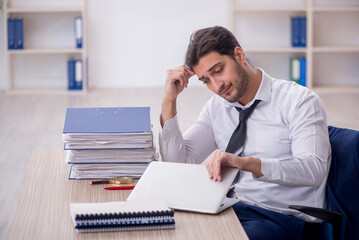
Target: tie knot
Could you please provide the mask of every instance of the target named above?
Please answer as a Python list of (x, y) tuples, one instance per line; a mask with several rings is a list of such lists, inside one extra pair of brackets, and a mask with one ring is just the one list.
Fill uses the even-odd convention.
[(256, 106), (260, 101), (261, 100), (256, 100), (249, 108), (245, 109), (239, 108), (240, 107), (235, 107), (236, 109), (239, 113), (239, 121), (246, 121), (249, 117)]

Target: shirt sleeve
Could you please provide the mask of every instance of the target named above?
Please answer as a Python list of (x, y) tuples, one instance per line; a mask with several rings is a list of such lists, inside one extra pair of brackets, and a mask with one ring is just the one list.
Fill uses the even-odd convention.
[(261, 158), (261, 170), (264, 176), (257, 178), (254, 175), (254, 178), (261, 181), (277, 183), (282, 185), (297, 186), (318, 186), (325, 180), (329, 170), (330, 162), (330, 151), (331, 153), (325, 110), (318, 96), (315, 93), (311, 92), (298, 100), (296, 105), (289, 109), (289, 123), (290, 137), (292, 140), (292, 156), (285, 158)]
[(199, 164), (205, 160), (213, 151), (217, 149), (212, 128), (210, 119), (206, 107), (204, 107), (199, 117), (195, 123), (182, 135), (181, 131), (179, 127), (177, 115), (173, 118), (166, 121), (162, 130), (160, 125), (159, 138), (159, 143), (161, 156), (163, 161), (176, 162), (182, 162)]

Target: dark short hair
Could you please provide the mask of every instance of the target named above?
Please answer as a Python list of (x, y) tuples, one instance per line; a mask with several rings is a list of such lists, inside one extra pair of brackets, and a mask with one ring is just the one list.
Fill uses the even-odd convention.
[(241, 47), (234, 35), (230, 31), (223, 27), (219, 26), (210, 27), (198, 30), (191, 35), (185, 59), (185, 65), (192, 69), (198, 64), (200, 58), (210, 52), (214, 51), (222, 55), (227, 55), (234, 59), (234, 51), (235, 47)]

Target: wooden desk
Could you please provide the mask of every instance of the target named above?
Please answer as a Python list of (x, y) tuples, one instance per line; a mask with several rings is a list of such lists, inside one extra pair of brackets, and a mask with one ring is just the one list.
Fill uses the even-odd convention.
[(69, 202), (93, 202), (116, 201), (125, 200), (129, 194), (131, 190), (117, 191), (107, 191), (103, 189), (104, 185), (95, 186), (89, 185), (88, 181), (80, 180), (68, 180), (69, 166), (65, 162), (65, 157), (66, 153), (63, 151), (34, 151), (29, 165), (24, 185), (10, 233), (10, 239), (167, 239), (226, 239), (248, 239), (241, 225), (234, 212), (231, 208), (217, 215), (209, 215), (177, 211), (175, 213), (176, 228), (172, 230), (96, 233), (91, 233), (79, 234), (75, 231), (70, 214)]

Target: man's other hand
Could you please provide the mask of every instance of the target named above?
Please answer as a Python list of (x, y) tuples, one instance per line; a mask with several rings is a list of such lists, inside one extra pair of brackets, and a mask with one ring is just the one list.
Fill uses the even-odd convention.
[(205, 164), (210, 178), (216, 181), (222, 181), (221, 170), (222, 166), (234, 167), (239, 169), (239, 170), (252, 172), (254, 174), (258, 177), (263, 176), (261, 169), (261, 163), (260, 159), (256, 158), (246, 157), (241, 157), (233, 154), (218, 150), (216, 150), (202, 163)]

